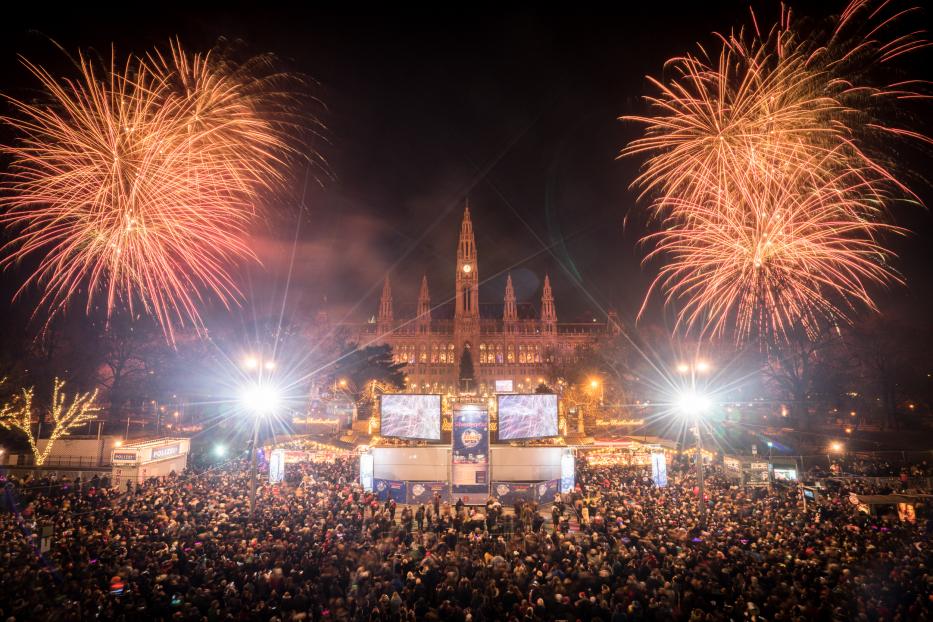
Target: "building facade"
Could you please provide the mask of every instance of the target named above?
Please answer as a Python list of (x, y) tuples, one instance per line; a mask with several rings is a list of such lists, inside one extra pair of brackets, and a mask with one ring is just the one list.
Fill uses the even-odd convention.
[(390, 279), (386, 276), (377, 313), (373, 321), (360, 327), (355, 341), (362, 344), (390, 344), (397, 361), (406, 364), (407, 391), (430, 393), (454, 393), (458, 391), (459, 368), (464, 350), (470, 351), (474, 366), (475, 388), (480, 394), (495, 393), (496, 381), (510, 381), (515, 392), (532, 392), (541, 382), (550, 383), (553, 363), (558, 360), (568, 361), (581, 346), (593, 344), (618, 332), (618, 320), (612, 312), (604, 322), (568, 323), (559, 321), (549, 276), (545, 274), (538, 312), (532, 304), (517, 302), (510, 275), (507, 280), (501, 303), (481, 303), (479, 295), (480, 271), (471, 215), (468, 205), (464, 212), (456, 253), (455, 292), (449, 302), (432, 306), (427, 278), (423, 277), (414, 313), (403, 317), (396, 316)]

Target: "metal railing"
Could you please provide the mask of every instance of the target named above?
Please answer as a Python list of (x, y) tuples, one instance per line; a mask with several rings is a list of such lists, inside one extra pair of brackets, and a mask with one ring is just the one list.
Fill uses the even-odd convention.
[(54, 467), (105, 467), (111, 465), (108, 455), (101, 459), (82, 456), (50, 456), (40, 465), (36, 464), (35, 457), (31, 454), (19, 454), (17, 463), (9, 466), (31, 466)]

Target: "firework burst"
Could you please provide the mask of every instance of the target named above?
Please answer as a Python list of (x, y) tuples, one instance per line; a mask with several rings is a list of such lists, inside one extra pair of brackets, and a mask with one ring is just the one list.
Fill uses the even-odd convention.
[(3, 149), (13, 161), (0, 187), (1, 222), (17, 234), (2, 250), (4, 267), (37, 256), (38, 266), (19, 291), (38, 284), (42, 292), (40, 306), (50, 318), (81, 296), (88, 310), (102, 302), (109, 314), (120, 303), (131, 309), (138, 306), (158, 320), (167, 338), (173, 341), (175, 328), (189, 322), (200, 328), (199, 305), (208, 294), (227, 305), (241, 297), (231, 270), (242, 260), (256, 260), (248, 242), (249, 229), (262, 207), (264, 194), (284, 181), (288, 161), (298, 154), (293, 124), (300, 115), (290, 112), (293, 101), (279, 74), (256, 75), (253, 64), (236, 64), (211, 55), (189, 54), (175, 43), (166, 56), (158, 52), (100, 69), (82, 56), (77, 63), (80, 73), (76, 79), (58, 78), (37, 65), (23, 61), (47, 95), (42, 104), (10, 99), (14, 114), (3, 119), (15, 132), (19, 140)]
[[(716, 336), (733, 330), (739, 342), (753, 335), (782, 338), (794, 326), (813, 333), (821, 322), (845, 320), (857, 307), (875, 308), (868, 288), (900, 280), (888, 261), (891, 255), (879, 235), (900, 230), (886, 223), (887, 205), (899, 196), (917, 200), (886, 160), (865, 147), (870, 132), (924, 139), (920, 134), (878, 123), (873, 113), (880, 103), (924, 96), (911, 89), (915, 83), (902, 82), (881, 88), (871, 85), (862, 67), (882, 65), (926, 45), (912, 34), (881, 43), (877, 37), (906, 13), (885, 14), (890, 6), (855, 0), (839, 18), (825, 41), (794, 31), (788, 11), (769, 33), (739, 33), (721, 37), (718, 57), (702, 53), (673, 59), (666, 64), (673, 77), (665, 81), (651, 79), (659, 94), (647, 98), (654, 115), (622, 117), (645, 125), (645, 136), (630, 143), (621, 155), (647, 154), (646, 164), (632, 185), (641, 189), (640, 199), (651, 197), (649, 212), (663, 230), (643, 238), (653, 248), (647, 259), (662, 257), (667, 261), (648, 293), (663, 291), (666, 302), (678, 304), (678, 325)], [(866, 25), (859, 16), (870, 11), (869, 34), (848, 33)]]

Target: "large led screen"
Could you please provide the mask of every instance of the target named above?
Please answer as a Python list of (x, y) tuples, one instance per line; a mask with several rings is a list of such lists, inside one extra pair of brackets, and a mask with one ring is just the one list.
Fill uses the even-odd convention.
[(381, 436), (416, 439), (440, 440), (441, 395), (386, 394), (381, 396), (380, 406), (381, 416)]
[(531, 439), (558, 436), (558, 407), (557, 396), (552, 394), (515, 394), (515, 395), (498, 395), (498, 439), (504, 440)]

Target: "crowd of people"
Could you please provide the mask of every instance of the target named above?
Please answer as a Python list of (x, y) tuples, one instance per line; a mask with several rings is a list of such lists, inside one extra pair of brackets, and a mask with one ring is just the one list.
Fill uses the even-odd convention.
[(250, 521), (245, 470), (240, 462), (142, 484), (131, 491), (106, 487), (103, 482), (6, 482), (0, 516), (0, 620), (140, 620), (306, 622), (442, 620), (446, 622), (581, 620), (585, 622), (747, 620), (929, 620), (933, 594), (928, 522), (911, 524), (857, 513), (842, 490), (805, 511), (794, 487), (746, 490), (711, 472), (706, 482), (707, 525), (698, 524), (698, 499), (691, 469), (672, 466), (668, 486), (659, 489), (644, 472), (625, 467), (579, 465), (577, 489), (543, 508), (528, 504), (505, 508), (495, 500), (476, 508), (439, 498), (414, 508), (380, 500), (359, 488), (357, 460), (349, 458), (322, 464), (289, 465), (286, 482), (261, 487), (255, 515)]

